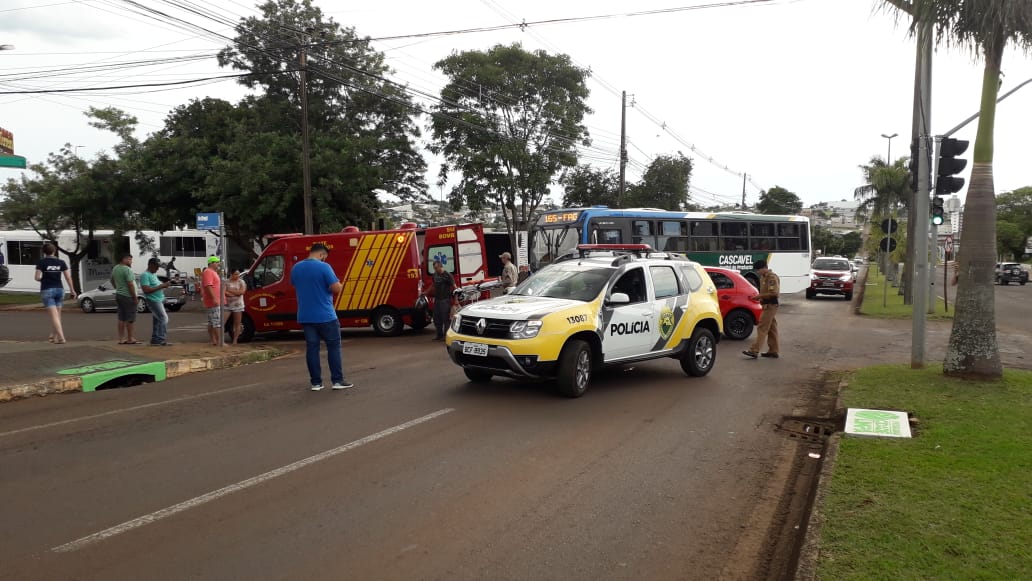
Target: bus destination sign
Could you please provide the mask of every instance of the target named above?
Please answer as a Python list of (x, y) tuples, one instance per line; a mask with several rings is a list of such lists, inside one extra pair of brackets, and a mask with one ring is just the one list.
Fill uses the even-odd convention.
[(545, 214), (543, 220), (545, 224), (564, 224), (577, 222), (580, 216), (580, 212), (560, 212), (556, 213)]

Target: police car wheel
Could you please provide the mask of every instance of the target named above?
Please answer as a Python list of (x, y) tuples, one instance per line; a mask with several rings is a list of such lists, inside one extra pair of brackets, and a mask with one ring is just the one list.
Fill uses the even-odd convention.
[(576, 398), (584, 394), (590, 382), (594, 365), (590, 346), (584, 341), (575, 339), (570, 341), (564, 346), (559, 359), (559, 370), (557, 378), (557, 383), (560, 393), (567, 397)]
[(737, 310), (728, 314), (724, 322), (724, 333), (727, 338), (734, 340), (744, 340), (752, 334), (755, 323), (751, 314), (741, 310)]
[(712, 332), (704, 328), (696, 328), (689, 342), (688, 348), (682, 356), (680, 362), (683, 370), (687, 375), (699, 377), (704, 376), (714, 367), (716, 355), (715, 340)]
[(467, 378), (473, 383), (486, 383), (491, 381), (493, 374), (489, 372), (477, 369), (464, 368), (464, 372)]

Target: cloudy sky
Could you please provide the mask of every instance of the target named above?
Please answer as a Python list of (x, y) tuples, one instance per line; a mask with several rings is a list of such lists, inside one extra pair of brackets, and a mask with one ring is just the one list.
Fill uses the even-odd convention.
[[(807, 203), (851, 199), (862, 178), (857, 167), (874, 155), (885, 156), (888, 142), (881, 134), (900, 134), (891, 141), (893, 158), (908, 154), (912, 110), (915, 43), (876, 0), (778, 0), (717, 7), (715, 0), (666, 0), (567, 2), (532, 0), (381, 0), (365, 3), (340, 0), (314, 0), (324, 13), (372, 38), (579, 17), (708, 5), (713, 7), (553, 24), (484, 33), (377, 41), (373, 45), (386, 54), (395, 80), (436, 94), (445, 80), (431, 70), (433, 62), (456, 50), (484, 49), (498, 43), (522, 42), (525, 48), (567, 53), (583, 68), (590, 68), (592, 156), (594, 165), (616, 169), (620, 126), (620, 91), (628, 91), (629, 180), (635, 180), (653, 156), (681, 151), (695, 160), (692, 197), (702, 205), (740, 200), (745, 172), (747, 203), (756, 203), (760, 190), (779, 185), (797, 193)], [(184, 29), (145, 15), (124, 0), (4, 0), (0, 5), (0, 43), (15, 46), (0, 53), (0, 126), (14, 133), (16, 153), (35, 163), (68, 142), (85, 158), (112, 146), (114, 137), (89, 127), (83, 113), (88, 107), (116, 106), (140, 118), (140, 138), (160, 128), (170, 108), (204, 96), (238, 100), (245, 92), (230, 80), (173, 89), (162, 87), (42, 94), (31, 91), (107, 87), (190, 80), (232, 73), (218, 68), (213, 55), (227, 43), (214, 35)], [(982, 68), (966, 51), (941, 48), (934, 56), (932, 126), (935, 133), (944, 133), (977, 110)], [(1032, 184), (1027, 141), (1032, 128), (1032, 85), (1002, 102), (997, 115), (995, 173), (998, 193)], [(248, 0), (138, 0), (134, 3), (179, 16), (221, 35), (233, 35), (227, 23), (256, 13)], [(1011, 50), (1004, 57), (1004, 91), (1032, 77), (1032, 57)], [(117, 63), (183, 57), (181, 62), (126, 69)], [(210, 12), (214, 19), (186, 13), (176, 4)], [(974, 122), (956, 136), (974, 140)], [(1, 170), (0, 179), (18, 175), (14, 170)], [(435, 183), (436, 167), (431, 166), (428, 183)]]

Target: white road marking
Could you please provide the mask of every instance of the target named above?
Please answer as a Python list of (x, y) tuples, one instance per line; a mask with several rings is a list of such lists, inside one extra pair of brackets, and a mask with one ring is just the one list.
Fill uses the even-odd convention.
[(176, 398), (169, 400), (120, 409), (87, 416), (80, 417), (4, 432), (0, 432), (0, 438), (26, 432), (49, 428), (102, 417), (134, 411), (153, 407), (216, 395), (257, 386), (262, 383), (252, 383), (231, 388)]
[(455, 411), (454, 408), (445, 408), (429, 414), (309, 457), (304, 459), (174, 505), (151, 513), (51, 549), (52, 552), (63, 553), (75, 551), (86, 546), (155, 522), (228, 495), (254, 486), (335, 456)]

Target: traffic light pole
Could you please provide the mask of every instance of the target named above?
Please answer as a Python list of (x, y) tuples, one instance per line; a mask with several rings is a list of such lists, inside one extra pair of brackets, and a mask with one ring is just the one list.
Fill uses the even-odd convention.
[(918, 28), (919, 74), (920, 81), (918, 97), (915, 101), (918, 130), (918, 191), (915, 197), (915, 206), (909, 219), (915, 222), (914, 256), (915, 256), (913, 288), (911, 369), (920, 369), (925, 367), (925, 326), (926, 320), (925, 305), (928, 295), (923, 291), (928, 285), (928, 226), (931, 167), (930, 160), (931, 90), (933, 30), (930, 23), (922, 22)]
[[(932, 221), (930, 228), (930, 253), (928, 277), (929, 278), (927, 314), (932, 315), (935, 313), (936, 296), (935, 287), (935, 269), (937, 264), (938, 254), (938, 226)], [(935, 136), (934, 141), (934, 148), (933, 165), (931, 175), (935, 177), (936, 182), (938, 181), (938, 177), (940, 150), (942, 142), (943, 136)], [(930, 186), (930, 192), (936, 192), (937, 183), (931, 183)]]

